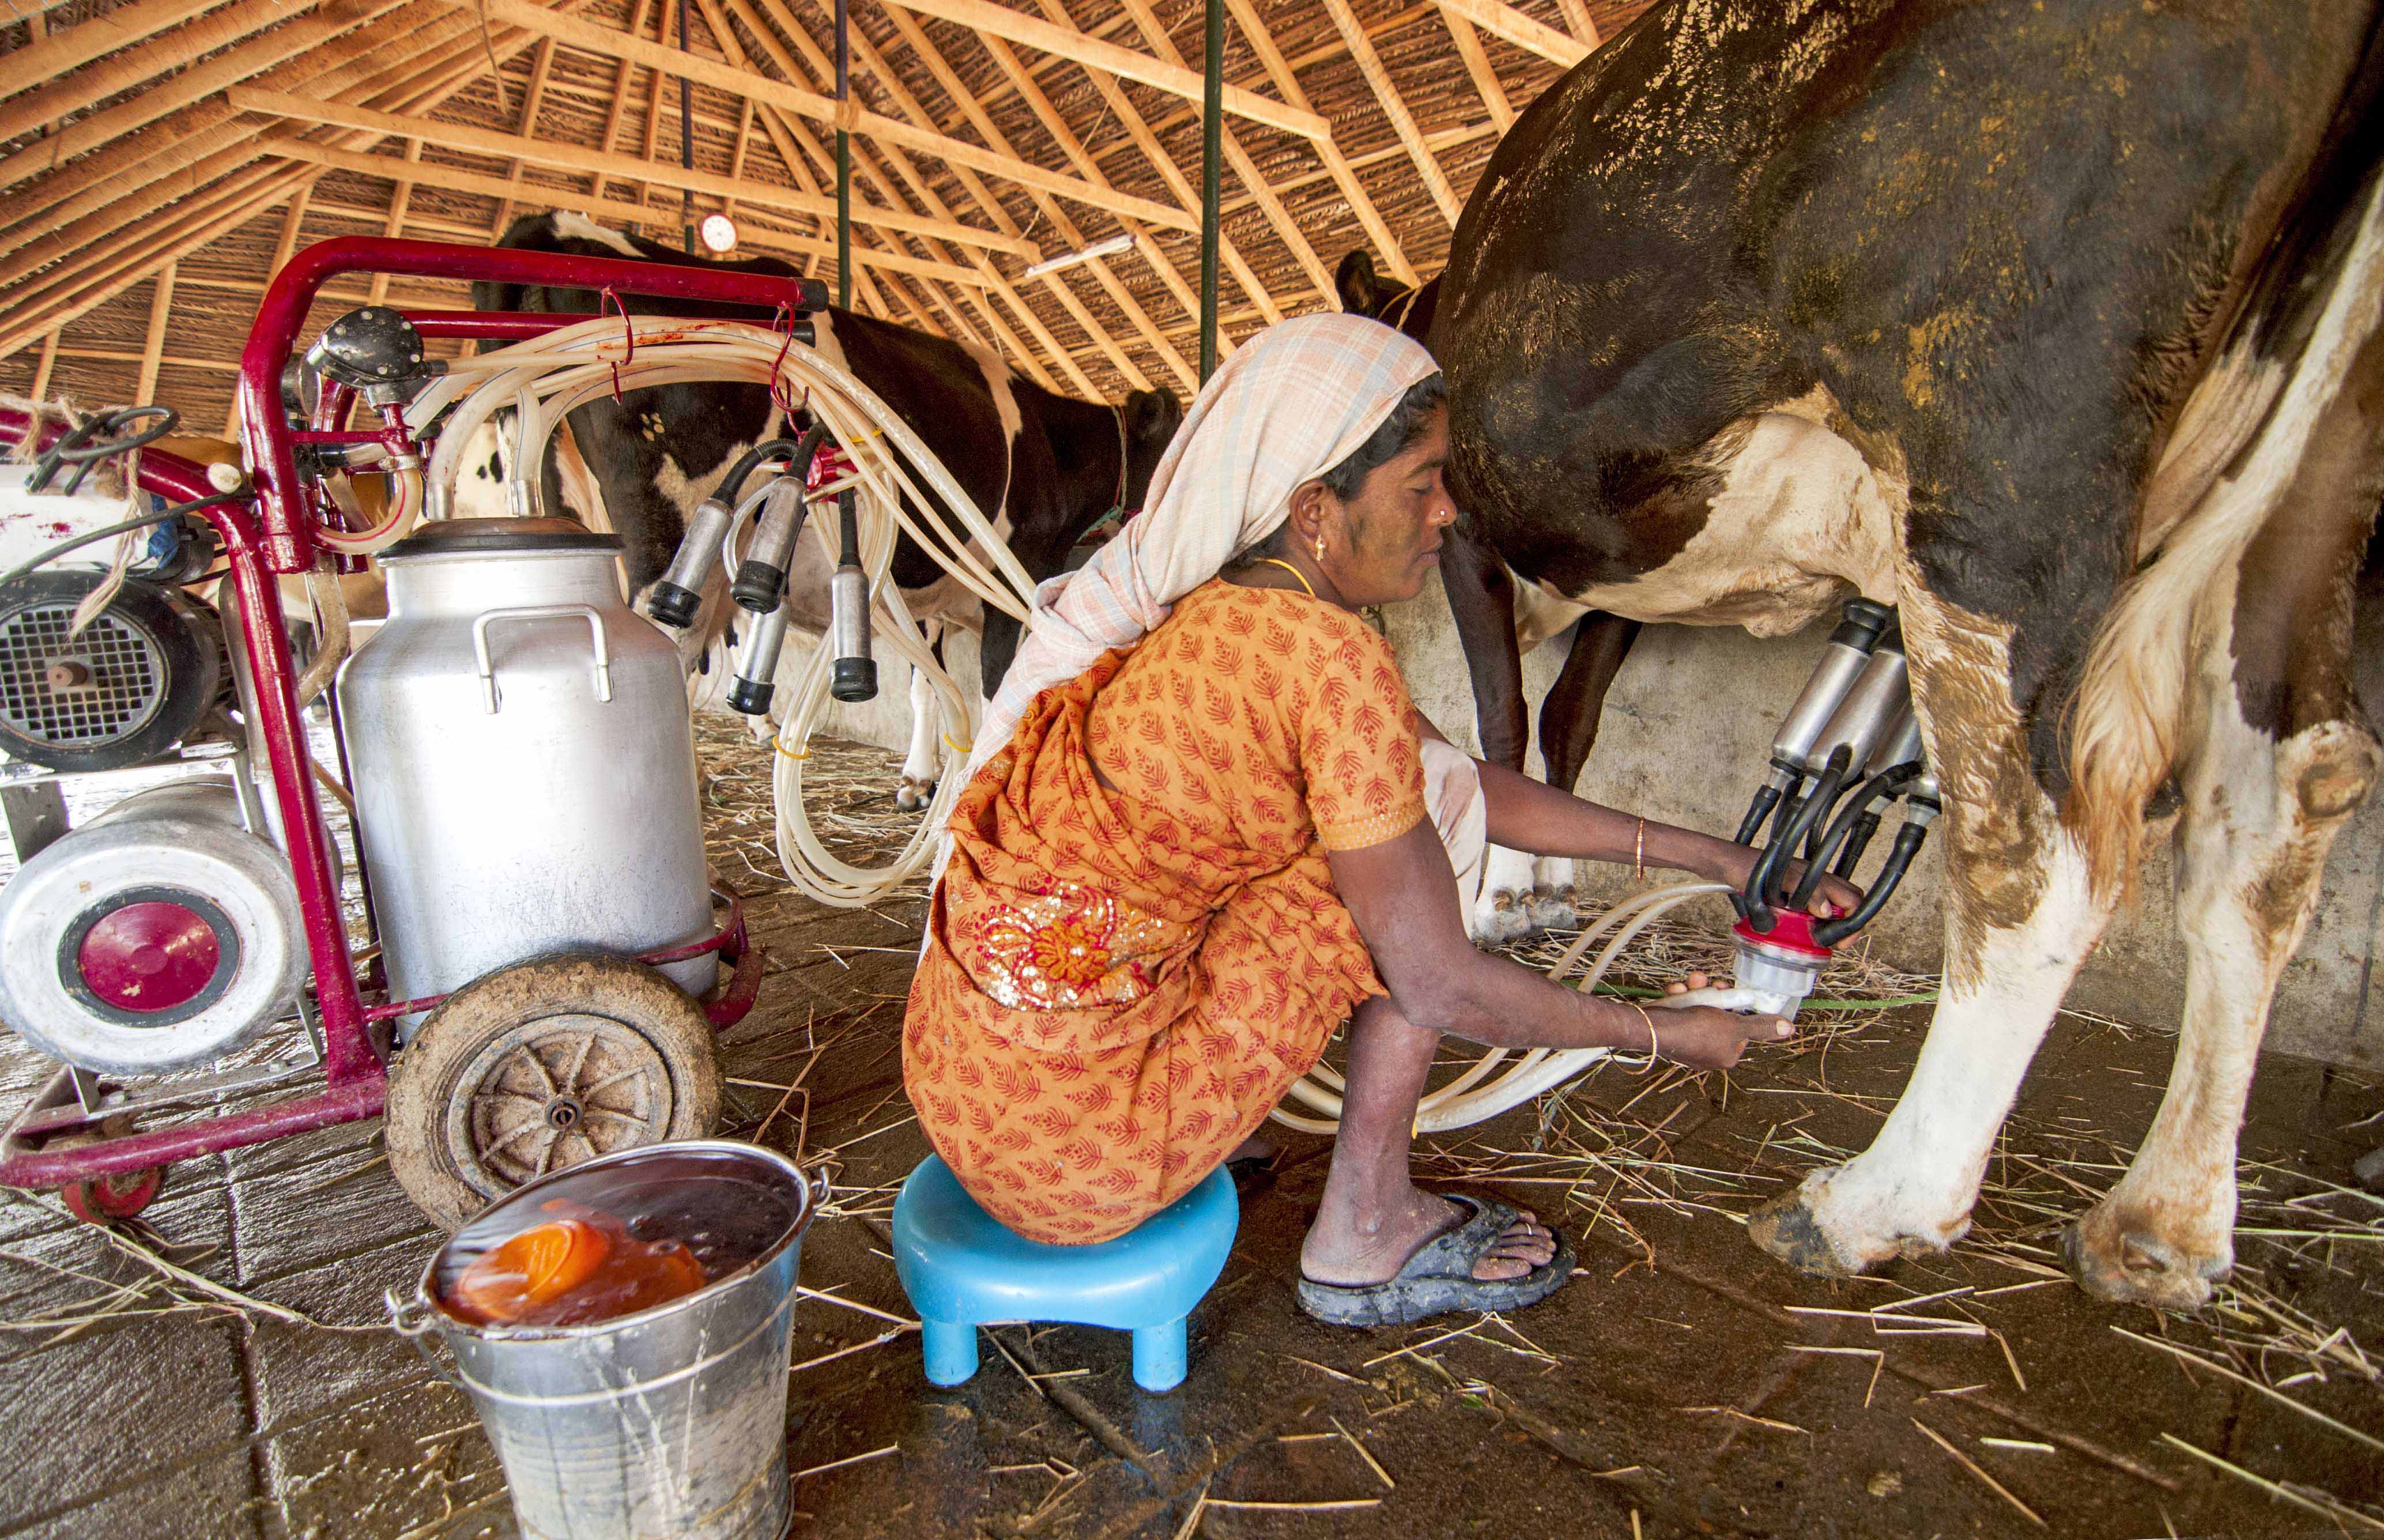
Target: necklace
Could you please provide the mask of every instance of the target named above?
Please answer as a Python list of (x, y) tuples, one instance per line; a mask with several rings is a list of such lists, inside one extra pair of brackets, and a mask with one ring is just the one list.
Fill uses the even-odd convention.
[(1313, 589), (1305, 576), (1294, 565), (1278, 558), (1260, 558), (1257, 565), (1273, 565), (1282, 568), (1292, 575), (1310, 598), (1313, 599), (1317, 597)]

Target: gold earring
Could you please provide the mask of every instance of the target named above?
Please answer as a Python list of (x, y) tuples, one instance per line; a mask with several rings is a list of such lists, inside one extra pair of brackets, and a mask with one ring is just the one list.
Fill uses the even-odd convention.
[(1319, 565), (1324, 558), (1324, 538), (1320, 530), (1315, 541), (1314, 546), (1314, 558)]

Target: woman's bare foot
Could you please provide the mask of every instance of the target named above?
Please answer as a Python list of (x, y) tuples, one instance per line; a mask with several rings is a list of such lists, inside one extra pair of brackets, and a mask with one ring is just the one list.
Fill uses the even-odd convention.
[[(1471, 1216), (1465, 1207), (1409, 1186), (1401, 1196), (1361, 1214), (1354, 1204), (1335, 1203), (1330, 1192), (1302, 1246), (1301, 1265), (1304, 1275), (1314, 1282), (1347, 1286), (1372, 1285), (1390, 1281), (1416, 1251), (1438, 1236), (1458, 1227)], [(1529, 1211), (1518, 1210), (1518, 1218), (1476, 1265), (1471, 1276), (1484, 1282), (1521, 1278), (1549, 1261), (1556, 1252), (1556, 1236)]]

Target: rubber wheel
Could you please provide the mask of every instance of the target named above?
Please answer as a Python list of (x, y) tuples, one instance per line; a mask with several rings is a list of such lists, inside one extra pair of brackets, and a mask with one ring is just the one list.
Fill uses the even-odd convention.
[(494, 1199), (533, 1179), (604, 1154), (671, 1140), (707, 1136), (717, 1124), (722, 1095), (713, 1032), (700, 1006), (662, 975), (638, 962), (608, 955), (577, 953), (535, 958), (489, 974), (455, 992), (431, 1012), (393, 1060), (385, 1109), (385, 1138), (392, 1172), (409, 1198), (451, 1230)]
[(148, 1206), (161, 1188), (164, 1171), (158, 1166), (130, 1173), (93, 1178), (62, 1187), (60, 1196), (68, 1210), (83, 1223), (101, 1225), (135, 1217)]

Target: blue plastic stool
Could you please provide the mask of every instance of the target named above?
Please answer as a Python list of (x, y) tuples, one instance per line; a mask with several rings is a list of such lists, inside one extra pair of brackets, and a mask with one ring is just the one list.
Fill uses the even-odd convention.
[(1131, 1331), (1134, 1379), (1145, 1391), (1169, 1391), (1186, 1372), (1188, 1313), (1220, 1276), (1236, 1234), (1238, 1205), (1231, 1177), (1221, 1166), (1181, 1198), (1123, 1236), (1086, 1246), (1049, 1246), (1020, 1237), (979, 1208), (939, 1158), (931, 1154), (905, 1181), (893, 1212), (894, 1252), (899, 1277), (922, 1321), (925, 1374), (936, 1385), (955, 1385), (971, 1379), (978, 1365), (976, 1325), (987, 1322), (1030, 1321), (1080, 1323)]

